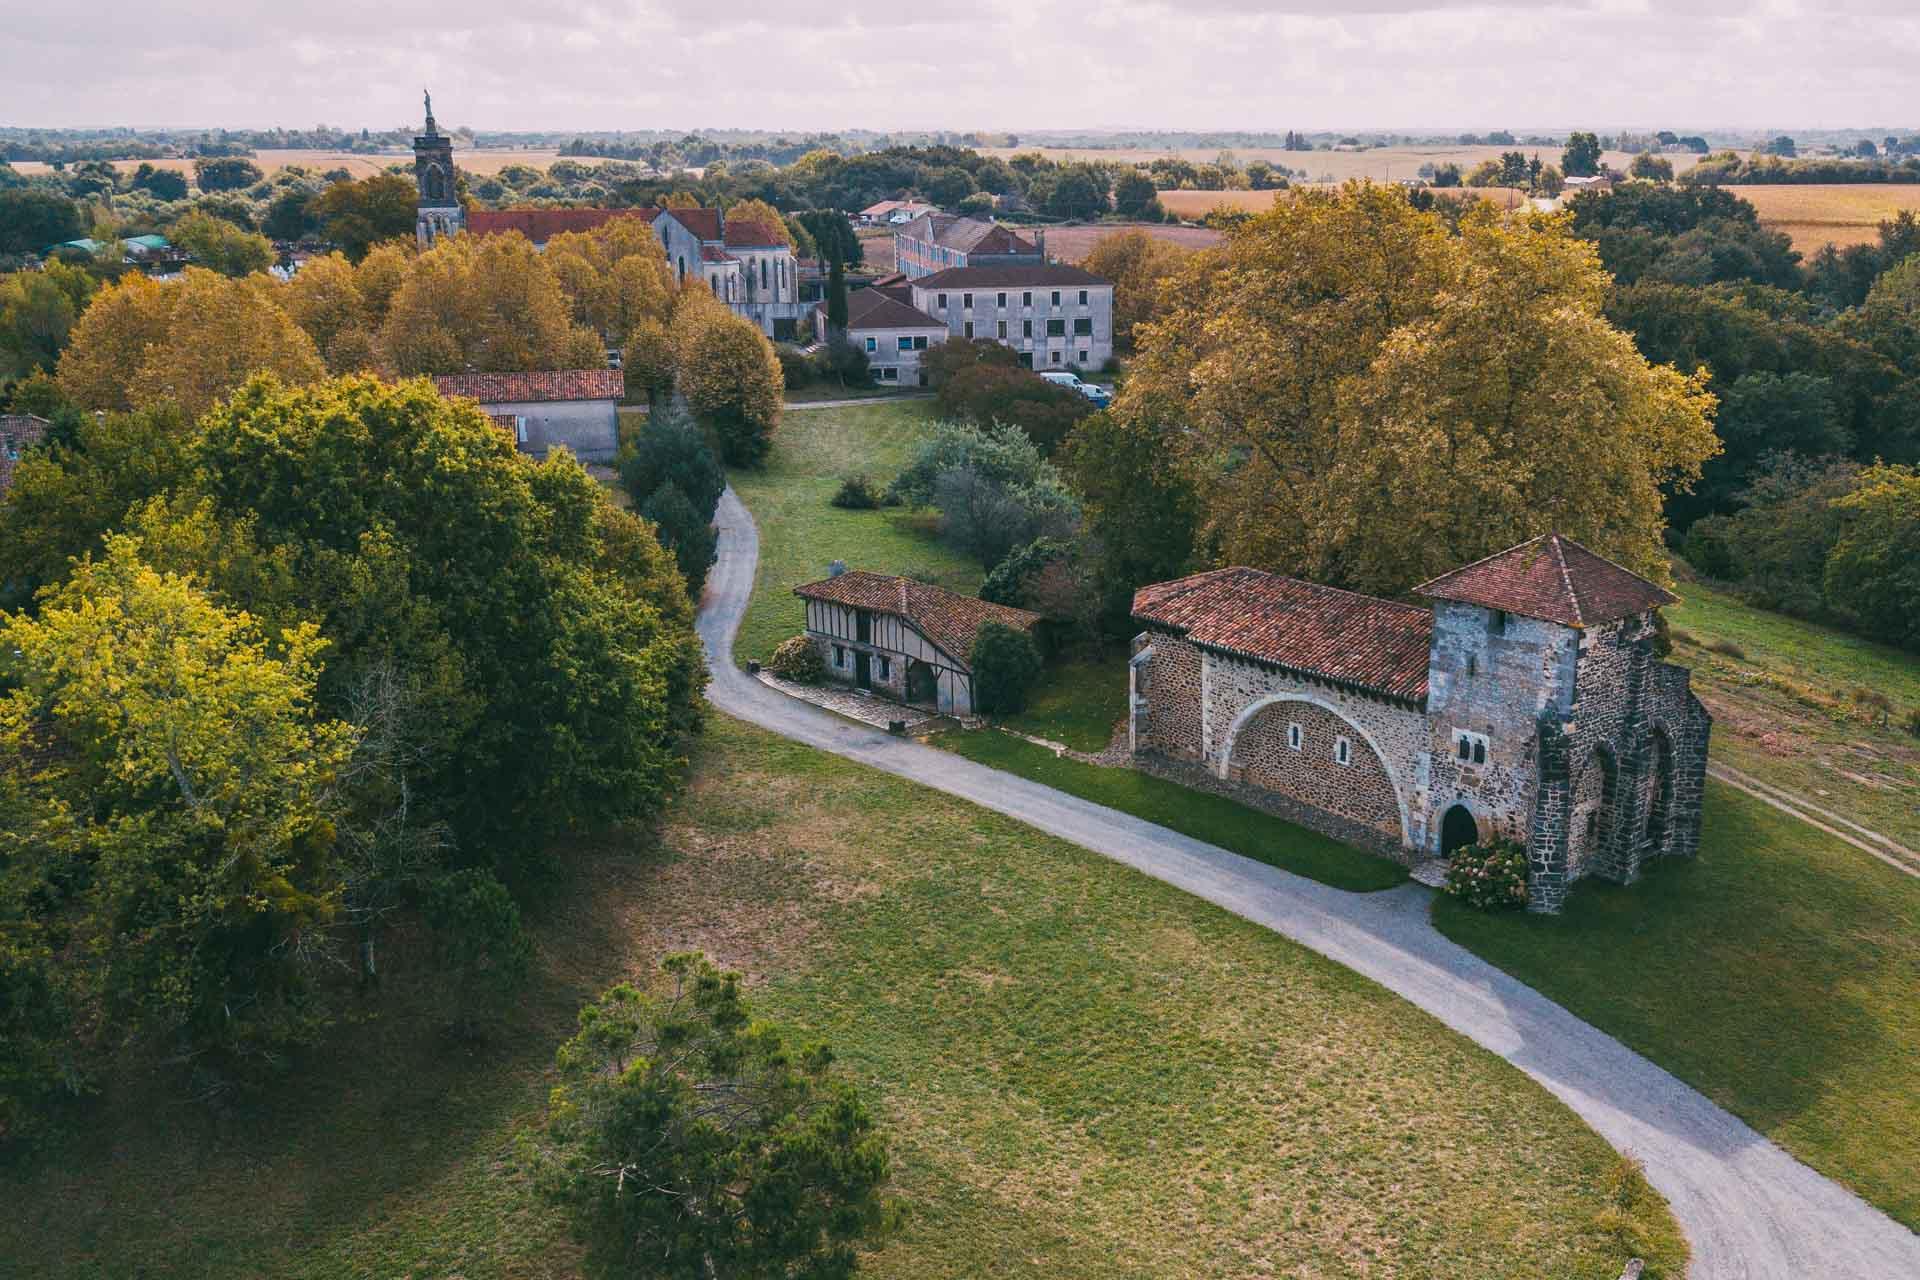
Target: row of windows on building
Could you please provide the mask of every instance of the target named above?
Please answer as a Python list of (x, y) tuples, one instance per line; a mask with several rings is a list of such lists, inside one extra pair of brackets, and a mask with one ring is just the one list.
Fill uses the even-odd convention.
[[(1338, 765), (1350, 765), (1352, 761), (1351, 743), (1349, 738), (1342, 736), (1334, 738), (1333, 759)], [(1300, 723), (1289, 723), (1287, 736), (1288, 746), (1295, 751), (1302, 751), (1304, 739), (1303, 728)]]
[[(844, 645), (834, 644), (833, 648), (833, 665), (836, 670), (849, 671), (854, 668), (854, 660), (851, 652)], [(883, 682), (890, 680), (891, 672), (891, 659), (885, 655), (872, 654), (874, 679)]]
[[(973, 310), (975, 294), (969, 292), (961, 294), (961, 309)], [(936, 308), (943, 311), (949, 306), (949, 294), (942, 292), (936, 294)], [(996, 307), (1003, 309), (1008, 306), (1009, 293), (999, 291), (996, 295)], [(1021, 306), (1030, 308), (1033, 304), (1034, 292), (1025, 290), (1021, 295)], [(1050, 306), (1060, 307), (1063, 294), (1061, 290), (1052, 290), (1050, 294)], [(1078, 291), (1078, 306), (1089, 306), (1090, 291), (1083, 289)]]
[[(1073, 336), (1090, 338), (1093, 332), (1092, 321), (1088, 316), (1073, 319)], [(1067, 336), (1066, 321), (1062, 319), (1048, 319), (1046, 323), (1046, 336), (1052, 338)], [(1003, 320), (996, 323), (996, 337), (1001, 340), (1009, 338), (1009, 322)], [(1021, 337), (1030, 339), (1035, 336), (1033, 320), (1023, 320)], [(964, 336), (970, 339), (976, 337), (976, 322), (969, 320), (964, 323)]]

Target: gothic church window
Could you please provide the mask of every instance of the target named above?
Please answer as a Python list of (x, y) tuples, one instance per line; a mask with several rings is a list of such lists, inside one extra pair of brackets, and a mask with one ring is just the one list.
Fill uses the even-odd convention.
[(1335, 740), (1334, 760), (1341, 765), (1351, 765), (1351, 750), (1349, 738), (1340, 737)]

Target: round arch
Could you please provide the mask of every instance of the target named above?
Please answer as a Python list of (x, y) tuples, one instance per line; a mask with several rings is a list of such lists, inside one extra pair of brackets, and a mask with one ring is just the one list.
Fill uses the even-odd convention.
[(1219, 754), (1218, 776), (1224, 780), (1229, 776), (1233, 749), (1244, 727), (1260, 712), (1278, 703), (1301, 703), (1315, 706), (1327, 712), (1346, 725), (1369, 747), (1380, 762), (1392, 788), (1400, 823), (1402, 844), (1411, 847), (1411, 829), (1404, 789), (1391, 759), (1371, 733), (1336, 706), (1314, 695), (1296, 692), (1266, 695), (1251, 702), (1236, 715), (1228, 730)]

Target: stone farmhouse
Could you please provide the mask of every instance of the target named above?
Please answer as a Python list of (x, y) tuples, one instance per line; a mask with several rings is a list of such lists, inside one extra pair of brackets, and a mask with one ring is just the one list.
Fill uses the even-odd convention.
[(453, 184), (454, 165), (451, 139), (437, 130), (429, 97), (425, 132), (414, 139), (417, 194), (416, 237), (423, 249), (441, 237), (463, 231), (477, 235), (519, 232), (541, 249), (554, 234), (591, 230), (619, 217), (646, 220), (661, 242), (678, 281), (693, 275), (704, 281), (730, 308), (776, 338), (794, 339), (821, 295), (818, 269), (803, 272), (801, 263), (773, 229), (751, 220), (727, 220), (720, 210), (701, 208), (533, 208), (467, 211), (460, 203)]
[(1551, 533), (1437, 578), (1417, 588), (1431, 609), (1369, 597), (1245, 568), (1228, 568), (1144, 587), (1133, 598), (1133, 616), (1140, 625), (1129, 670), (1129, 746), (1142, 767), (1258, 806), (1337, 838), (1411, 863), (1493, 837), (1513, 838), (1529, 851), (1531, 910), (1559, 911), (1570, 885), (1589, 874), (1631, 884), (1652, 857), (1693, 855), (1698, 847), (1710, 717), (1689, 687), (1689, 672), (1656, 656), (1656, 613), (1675, 596), (1568, 539)]
[(1016, 350), (1024, 367), (1039, 369), (1099, 369), (1113, 357), (1113, 284), (1078, 267), (1059, 264), (955, 267), (905, 282), (912, 307), (946, 323), (950, 336), (995, 340)]
[(565, 446), (584, 462), (612, 462), (618, 450), (618, 404), (625, 391), (622, 372), (603, 369), (463, 374), (434, 377), (436, 387), (444, 398), (471, 398), (501, 427), (511, 433), (519, 450), (543, 459), (554, 446)]
[(954, 715), (970, 715), (973, 708), (972, 671), (969, 659), (977, 629), (989, 620), (1028, 632), (1041, 620), (1038, 614), (965, 596), (905, 578), (860, 571), (845, 571), (794, 589), (806, 605), (806, 635), (816, 643), (831, 679), (910, 704)]
[(893, 233), (896, 270), (910, 279), (953, 268), (972, 266), (1045, 265), (1044, 230), (1031, 242), (1005, 227), (991, 221), (927, 211)]

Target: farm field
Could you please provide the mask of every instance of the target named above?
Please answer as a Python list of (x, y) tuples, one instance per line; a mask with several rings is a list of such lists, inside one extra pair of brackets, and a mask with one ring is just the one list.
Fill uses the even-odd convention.
[[(411, 172), (412, 153), (398, 150), (389, 154), (369, 155), (340, 151), (276, 149), (261, 149), (251, 159), (268, 175), (293, 164), (317, 171), (344, 168), (357, 179), (385, 172), (389, 166), (399, 165)], [(509, 165), (522, 164), (544, 170), (561, 157), (557, 149), (506, 149), (478, 150), (462, 148), (455, 150), (459, 169), (482, 176), (494, 174)], [(164, 159), (145, 162), (162, 169), (171, 169), (190, 175), (194, 169), (192, 159)], [(22, 174), (48, 173), (50, 166), (44, 162), (15, 162), (12, 167)], [(144, 162), (131, 160), (115, 162), (129, 171)], [(575, 157), (581, 164), (592, 165), (604, 162), (593, 157)]]
[[(1107, 236), (1133, 230), (1142, 230), (1151, 236), (1190, 248), (1207, 248), (1223, 240), (1222, 233), (1210, 228), (1160, 224), (1100, 222), (1050, 226), (1042, 228), (1014, 227), (1020, 234), (1030, 236), (1044, 230), (1046, 251), (1052, 258), (1071, 263), (1084, 259), (1096, 243)], [(867, 229), (860, 232), (866, 269), (884, 272), (894, 270), (892, 230)], [(1194, 214), (1181, 213), (1185, 217), (1199, 217), (1216, 202), (1210, 202)], [(1267, 195), (1272, 193), (1229, 193)], [(1190, 193), (1162, 193), (1164, 199), (1166, 195)]]
[[(1545, 162), (1558, 164), (1561, 147), (1487, 146), (1470, 147), (1437, 145), (1381, 148), (1361, 152), (1287, 151), (1276, 148), (1233, 149), (1233, 154), (1242, 166), (1254, 160), (1307, 172), (1306, 181), (1339, 183), (1357, 177), (1385, 181), (1415, 178), (1421, 165), (1455, 163), (1465, 172), (1489, 159), (1497, 160), (1505, 151), (1518, 150), (1530, 155), (1537, 151)], [(1143, 163), (1171, 155), (1196, 163), (1211, 163), (1219, 153), (1216, 149), (1185, 149), (1174, 151), (1144, 149), (1020, 148), (981, 148), (981, 153), (1005, 158), (1035, 151), (1057, 162), (1084, 161)], [(1602, 158), (1616, 170), (1625, 171), (1634, 157), (1624, 152), (1605, 152)], [(1698, 162), (1691, 153), (1668, 155), (1678, 173)]]
[(1893, 218), (1901, 209), (1920, 213), (1920, 184), (1785, 184), (1777, 185), (1735, 185), (1724, 188), (1756, 206), (1763, 225), (1790, 235), (1794, 247), (1808, 257), (1830, 242), (1839, 247), (1877, 242), (1877, 223)]
[[(1221, 205), (1258, 213), (1270, 209), (1277, 199), (1289, 195), (1291, 191), (1318, 184), (1299, 184), (1289, 190), (1226, 191), (1169, 190), (1158, 193), (1161, 204), (1173, 214), (1184, 219), (1199, 219)], [(1462, 199), (1475, 197), (1489, 200), (1502, 209), (1516, 209), (1525, 199), (1525, 193), (1513, 188), (1450, 188), (1436, 190), (1435, 194), (1444, 198)]]

